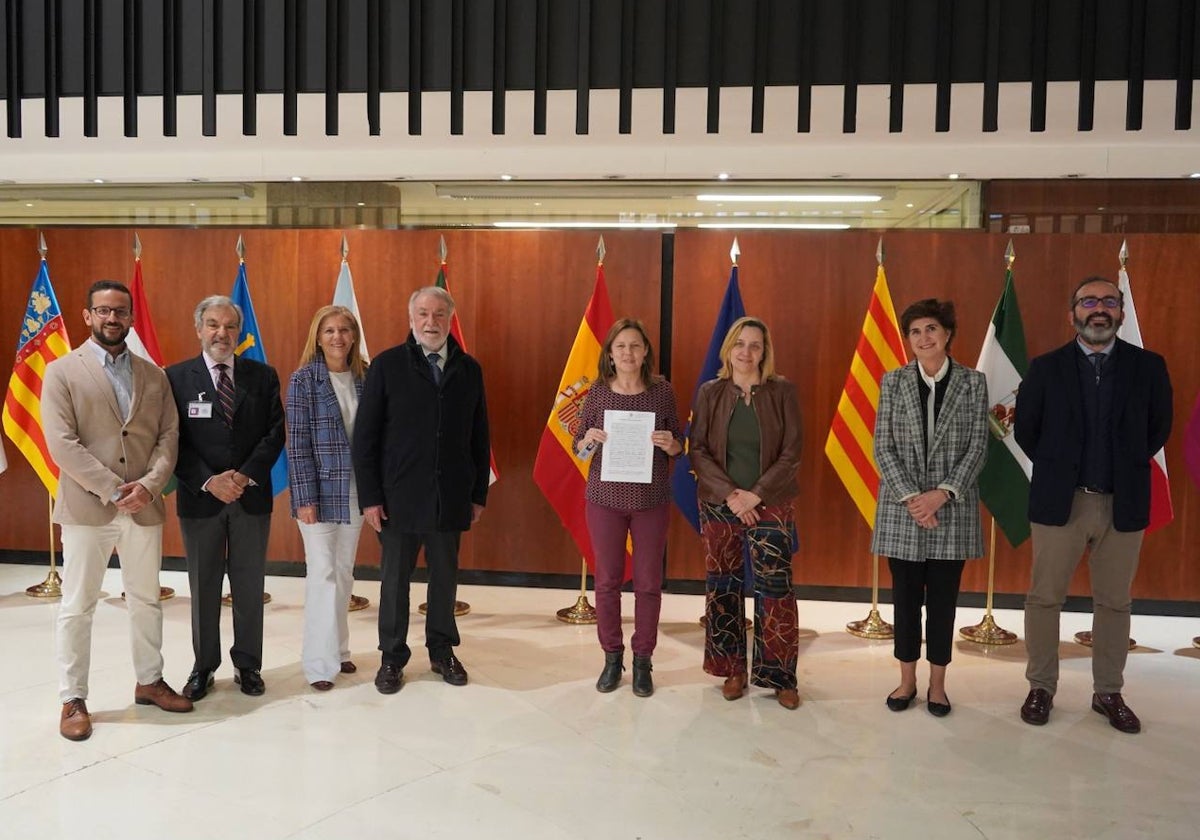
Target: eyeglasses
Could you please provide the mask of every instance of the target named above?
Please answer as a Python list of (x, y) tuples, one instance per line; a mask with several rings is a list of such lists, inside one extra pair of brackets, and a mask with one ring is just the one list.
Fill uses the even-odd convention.
[(1093, 309), (1100, 305), (1107, 309), (1119, 309), (1121, 304), (1120, 298), (1116, 296), (1106, 296), (1102, 297), (1090, 296), (1086, 296), (1075, 301), (1075, 304), (1089, 310)]
[(101, 318), (106, 318), (112, 314), (120, 320), (125, 320), (131, 316), (131, 309), (127, 308), (114, 308), (106, 306), (98, 306), (90, 308), (93, 313)]

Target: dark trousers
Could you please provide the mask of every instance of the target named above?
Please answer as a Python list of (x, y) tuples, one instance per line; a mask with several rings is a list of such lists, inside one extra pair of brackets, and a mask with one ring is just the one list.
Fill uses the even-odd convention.
[(631, 647), (634, 655), (650, 657), (655, 651), (662, 596), (663, 560), (671, 503), (644, 510), (619, 510), (587, 501), (584, 509), (595, 555), (595, 588), (598, 638), (604, 652), (619, 652), (624, 650), (621, 616), (621, 589), (624, 578), (627, 537), (632, 539), (632, 574), (635, 603), (634, 626)]
[(379, 647), (384, 662), (393, 663), (403, 670), (411, 657), (411, 650), (407, 644), (410, 610), (410, 582), (420, 549), (424, 547), (428, 573), (426, 631), (426, 644), (431, 662), (445, 660), (460, 643), (454, 612), (459, 547), (461, 532), (402, 532), (384, 523), (380, 536), (382, 548), (382, 570), (378, 627), (379, 633)]
[(264, 575), (271, 516), (246, 513), (238, 503), (225, 506), (216, 516), (204, 518), (179, 518), (187, 561), (190, 590), (194, 671), (215, 671), (221, 664), (220, 622), (221, 618), (222, 578), (228, 576), (232, 601), (234, 640), (230, 652), (232, 664), (237, 668), (262, 669)]
[(888, 558), (893, 582), (894, 624), (894, 656), (900, 662), (916, 662), (920, 657), (921, 638), (921, 608), (925, 606), (926, 618), (925, 636), (926, 642), (926, 658), (932, 664), (942, 666), (950, 664), (957, 599), (965, 560), (933, 560), (917, 562)]

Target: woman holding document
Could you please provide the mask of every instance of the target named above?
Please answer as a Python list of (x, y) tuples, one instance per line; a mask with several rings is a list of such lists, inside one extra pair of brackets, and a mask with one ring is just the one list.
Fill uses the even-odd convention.
[(651, 658), (656, 645), (663, 576), (663, 559), (670, 508), (669, 458), (684, 451), (673, 391), (668, 381), (654, 374), (654, 351), (643, 324), (629, 318), (617, 320), (608, 333), (600, 353), (597, 381), (587, 394), (574, 444), (579, 458), (591, 458), (586, 489), (586, 517), (595, 557), (595, 587), (598, 639), (605, 655), (605, 665), (595, 687), (601, 692), (611, 692), (619, 685), (624, 667), (624, 645), (621, 624), (621, 588), (624, 576), (627, 539), (632, 539), (632, 565), (635, 602), (635, 629), (631, 640), (634, 694), (641, 697), (652, 695)]
[(689, 455), (697, 480), (699, 511), (707, 572), (705, 672), (726, 678), (721, 692), (727, 701), (744, 696), (748, 680), (744, 605), (745, 551), (749, 551), (753, 577), (755, 636), (749, 683), (773, 689), (779, 704), (790, 710), (800, 706), (796, 674), (799, 642), (797, 604), (792, 588), (794, 516), (792, 501), (798, 494), (797, 472), (802, 438), (796, 386), (775, 374), (773, 348), (767, 326), (758, 318), (742, 317), (733, 323), (721, 345), (718, 378), (701, 386), (693, 411)]

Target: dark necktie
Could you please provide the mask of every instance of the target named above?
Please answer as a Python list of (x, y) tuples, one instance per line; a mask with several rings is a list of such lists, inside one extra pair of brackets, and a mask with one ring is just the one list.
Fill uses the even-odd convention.
[(234, 390), (231, 379), (228, 373), (229, 366), (223, 363), (215, 365), (219, 373), (218, 382), (218, 402), (223, 421), (228, 427), (232, 427), (234, 399)]
[(1102, 373), (1105, 363), (1105, 354), (1098, 352), (1089, 355), (1088, 357), (1092, 364), (1094, 369), (1096, 384), (1099, 384)]
[(439, 353), (429, 352), (426, 357), (430, 365), (435, 384), (440, 386), (442, 377), (442, 371), (439, 366)]

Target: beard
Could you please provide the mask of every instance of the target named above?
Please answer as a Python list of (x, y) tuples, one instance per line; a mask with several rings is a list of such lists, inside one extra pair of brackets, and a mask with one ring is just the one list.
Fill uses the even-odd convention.
[(130, 329), (122, 326), (117, 337), (113, 338), (106, 334), (104, 328), (105, 324), (99, 323), (92, 326), (92, 334), (94, 339), (101, 345), (105, 347), (119, 347), (124, 344), (126, 338)]
[(1114, 318), (1105, 313), (1091, 314), (1086, 319), (1081, 320), (1073, 316), (1073, 321), (1075, 329), (1085, 342), (1095, 346), (1107, 345), (1115, 336), (1123, 321), (1123, 312), (1119, 317)]

